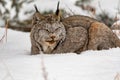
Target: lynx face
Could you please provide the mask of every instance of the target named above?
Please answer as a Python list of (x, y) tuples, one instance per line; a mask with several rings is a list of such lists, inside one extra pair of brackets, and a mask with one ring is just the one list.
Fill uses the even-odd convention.
[(35, 45), (39, 48), (42, 48), (38, 50), (41, 50), (45, 53), (51, 53), (57, 45), (63, 41), (64, 41), (64, 40), (66, 36), (66, 31), (64, 26), (58, 19), (55, 15), (46, 15), (45, 17), (44, 15), (42, 19), (39, 18), (37, 21), (33, 21), (36, 22), (33, 27), (31, 31), (31, 40), (34, 40), (35, 44), (33, 45)]
[(33, 26), (31, 32), (31, 45), (32, 43), (31, 52), (33, 54), (39, 54), (40, 52), (47, 53), (52, 53), (53, 50), (63, 41), (64, 41), (64, 40), (66, 36), (66, 31), (64, 26), (60, 20), (59, 4), (59, 1), (57, 5), (57, 9), (55, 13), (56, 14), (41, 15), (36, 6), (35, 7), (36, 11), (34, 15), (33, 16), (32, 24)]

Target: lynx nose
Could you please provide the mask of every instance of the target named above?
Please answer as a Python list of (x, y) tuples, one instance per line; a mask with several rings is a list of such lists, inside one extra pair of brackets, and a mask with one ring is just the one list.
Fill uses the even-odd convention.
[(56, 36), (55, 35), (51, 35), (50, 38), (52, 38), (54, 40)]

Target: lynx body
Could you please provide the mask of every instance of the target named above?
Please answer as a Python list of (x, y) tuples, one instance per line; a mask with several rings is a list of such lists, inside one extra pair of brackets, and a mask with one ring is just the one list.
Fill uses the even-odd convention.
[[(31, 54), (38, 54), (42, 52), (47, 54), (60, 53), (66, 53), (70, 52), (81, 53), (82, 51), (89, 50), (98, 50), (107, 49), (115, 47), (120, 47), (120, 41), (118, 37), (113, 33), (111, 29), (104, 24), (92, 18), (85, 16), (79, 15), (75, 15), (62, 19), (60, 18), (58, 6), (55, 14), (41, 15), (39, 11), (38, 11), (36, 7), (36, 12), (33, 16), (33, 20), (32, 23), (33, 27), (31, 31), (31, 43), (32, 45), (31, 50)], [(59, 7), (59, 4), (58, 5)]]
[[(120, 40), (113, 32), (109, 27), (102, 23), (92, 18), (86, 16), (78, 15), (75, 15), (68, 17), (62, 20), (62, 22), (64, 25), (67, 31), (66, 37), (66, 41), (64, 41), (64, 43), (57, 47), (55, 51), (54, 49), (54, 53), (64, 52), (64, 53), (68, 52), (72, 52), (81, 53), (82, 51), (89, 50), (98, 50), (107, 49), (111, 48), (120, 47)], [(75, 41), (76, 38), (78, 42), (78, 43), (73, 42), (69, 41), (73, 39)], [(80, 29), (82, 31), (77, 31)], [(77, 33), (76, 34), (76, 35), (73, 34)], [(82, 36), (79, 36), (80, 35)]]

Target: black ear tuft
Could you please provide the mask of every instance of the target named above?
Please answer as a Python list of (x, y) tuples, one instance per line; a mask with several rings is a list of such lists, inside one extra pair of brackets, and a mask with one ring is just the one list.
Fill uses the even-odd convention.
[(36, 12), (39, 12), (36, 5), (34, 5)]
[(58, 17), (60, 11), (59, 8), (59, 4), (60, 2), (58, 0), (57, 9), (55, 13)]

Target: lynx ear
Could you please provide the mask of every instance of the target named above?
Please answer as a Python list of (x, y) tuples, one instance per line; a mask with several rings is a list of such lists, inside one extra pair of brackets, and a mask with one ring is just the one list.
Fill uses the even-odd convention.
[(57, 9), (55, 13), (58, 17), (60, 12), (59, 7), (59, 3), (61, 2), (58, 2), (57, 7)]
[(36, 5), (34, 5), (34, 7), (37, 13), (38, 12), (39, 12)]
[(61, 2), (58, 2), (57, 7), (57, 11), (56, 9), (55, 15), (57, 16), (57, 20), (60, 21), (61, 13), (60, 15), (59, 3)]
[(35, 24), (39, 21), (43, 20), (44, 18), (43, 14), (42, 16), (38, 9), (36, 5), (34, 5), (34, 7), (36, 11), (33, 16), (32, 24), (34, 25)]

